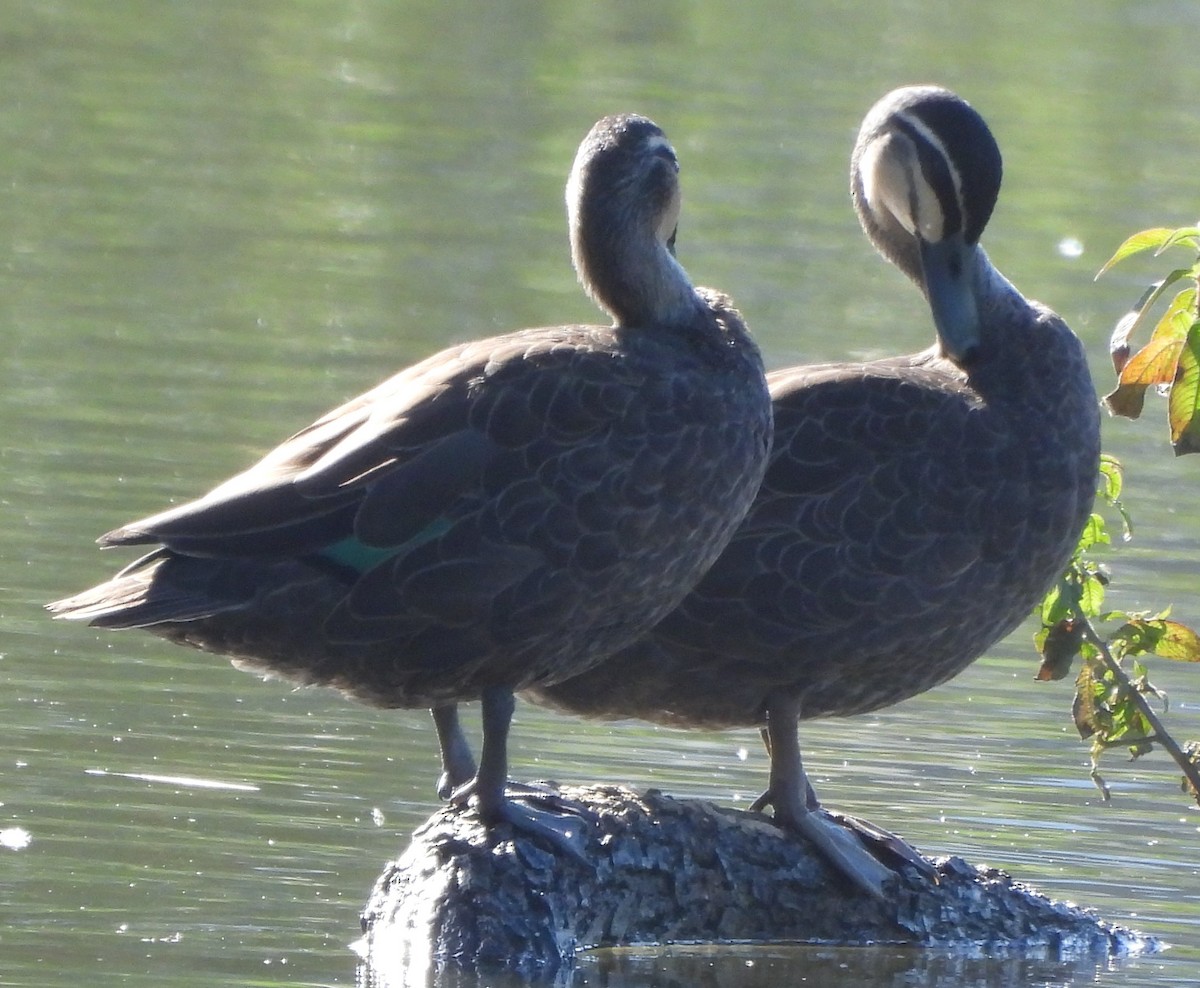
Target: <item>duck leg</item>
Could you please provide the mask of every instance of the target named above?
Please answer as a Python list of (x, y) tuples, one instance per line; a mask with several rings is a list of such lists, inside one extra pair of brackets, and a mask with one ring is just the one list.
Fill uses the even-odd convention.
[(765, 734), (770, 760), (769, 790), (751, 807), (757, 810), (770, 803), (774, 810), (774, 820), (781, 827), (802, 834), (814, 844), (832, 865), (861, 890), (876, 898), (884, 898), (883, 887), (895, 873), (874, 857), (855, 834), (836, 822), (822, 810), (804, 770), (798, 738), (799, 704), (795, 699), (775, 697), (769, 702)]
[[(891, 858), (893, 869), (908, 865), (913, 867), (926, 878), (935, 883), (939, 881), (937, 868), (914, 847), (901, 837), (864, 819), (825, 808), (821, 805), (811, 784), (801, 766), (804, 782), (804, 805), (809, 812), (819, 814), (845, 828), (855, 831), (874, 856), (878, 858), (881, 854)], [(768, 789), (751, 806), (752, 811), (760, 811), (765, 805), (774, 803), (772, 790)], [(769, 729), (764, 729), (760, 732), (769, 755), (773, 755)], [(794, 727), (789, 732), (788, 737), (798, 737), (798, 730)], [(797, 741), (797, 759), (799, 754)], [(798, 711), (796, 718), (798, 727)]]
[(430, 708), (439, 744), (442, 770), (437, 783), (437, 795), (443, 799), (449, 799), (455, 790), (470, 782), (477, 772), (475, 762), (458, 717), (457, 704), (448, 704)]
[[(473, 778), (453, 791), (450, 801), (460, 804), (473, 797), (477, 812), (488, 827), (505, 822), (522, 831), (545, 838), (560, 849), (586, 862), (577, 842), (582, 833), (583, 823), (580, 818), (541, 809), (511, 799), (506, 795), (507, 777), (507, 742), (515, 701), (511, 690), (501, 687), (486, 687), (482, 694), (482, 728), (483, 737), (479, 766)], [(531, 795), (523, 798), (531, 801), (550, 802), (544, 796)], [(436, 708), (444, 712), (438, 715), (445, 725), (452, 721), (443, 708)]]

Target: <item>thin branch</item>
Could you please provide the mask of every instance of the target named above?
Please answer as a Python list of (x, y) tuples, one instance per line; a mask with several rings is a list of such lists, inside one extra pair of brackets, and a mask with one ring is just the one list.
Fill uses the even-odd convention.
[[(1107, 644), (1097, 633), (1087, 618), (1077, 614), (1082, 624), (1084, 638), (1097, 648), (1104, 663), (1120, 685), (1130, 693), (1136, 706), (1154, 731), (1156, 741), (1170, 754), (1191, 784), (1194, 791), (1200, 793), (1200, 769), (1172, 738), (1143, 694), (1133, 686), (1128, 676), (1113, 656)], [(1200, 794), (1196, 801), (1200, 802)]]

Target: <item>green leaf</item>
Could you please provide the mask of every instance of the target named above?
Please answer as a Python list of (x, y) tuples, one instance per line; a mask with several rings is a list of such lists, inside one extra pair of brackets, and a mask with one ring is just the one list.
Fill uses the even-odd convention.
[(1165, 634), (1165, 621), (1136, 617), (1123, 624), (1111, 637), (1111, 645), (1121, 656), (1138, 655), (1155, 652)]
[(1067, 580), (1064, 575), (1047, 593), (1041, 602), (1040, 611), (1040, 619), (1043, 627), (1050, 628), (1072, 617), (1078, 596), (1077, 589), (1077, 584)]
[(1193, 322), (1188, 332), (1186, 342), (1177, 359), (1177, 373), (1169, 395), (1168, 411), (1172, 445), (1177, 456), (1200, 451), (1200, 422), (1197, 417), (1200, 410), (1200, 323)]
[(1133, 536), (1132, 521), (1120, 498), (1123, 488), (1123, 469), (1119, 460), (1111, 455), (1102, 453), (1099, 468), (1099, 483), (1096, 494), (1109, 505), (1117, 510), (1122, 522), (1122, 541), (1130, 541)]
[(1200, 248), (1200, 228), (1194, 227), (1185, 227), (1174, 230), (1170, 235), (1155, 252), (1156, 256), (1173, 246), (1182, 245), (1195, 249)]
[(1103, 517), (1097, 513), (1092, 513), (1085, 525), (1080, 536), (1076, 552), (1085, 552), (1097, 544), (1110, 544), (1111, 540), (1107, 532), (1106, 524)]
[(1083, 616), (1090, 618), (1098, 616), (1103, 606), (1105, 594), (1105, 580), (1101, 579), (1097, 572), (1090, 572), (1082, 583), (1078, 606)]
[(1109, 743), (1118, 742), (1135, 745), (1153, 737), (1153, 729), (1138, 706), (1130, 691), (1122, 689), (1114, 685), (1108, 700), (1112, 716), (1112, 722), (1104, 740)]
[[(1175, 661), (1200, 662), (1200, 634), (1185, 624), (1165, 618), (1167, 610), (1153, 617), (1131, 617), (1112, 636), (1112, 643), (1118, 647), (1123, 655), (1152, 654)], [(1135, 677), (1144, 675), (1144, 670), (1139, 673), (1135, 667)]]
[(1113, 504), (1119, 500), (1123, 487), (1123, 469), (1119, 459), (1109, 454), (1102, 453), (1099, 466), (1101, 482), (1097, 492), (1109, 505)]
[(1166, 244), (1177, 231), (1169, 228), (1151, 228), (1135, 234), (1130, 237), (1119, 246), (1113, 256), (1104, 264), (1095, 277), (1099, 278), (1116, 264), (1128, 257), (1147, 250), (1159, 250)]

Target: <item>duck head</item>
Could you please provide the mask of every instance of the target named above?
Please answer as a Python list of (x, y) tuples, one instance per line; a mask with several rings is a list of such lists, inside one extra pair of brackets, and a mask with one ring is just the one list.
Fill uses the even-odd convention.
[(862, 227), (878, 250), (920, 286), (930, 305), (942, 354), (960, 365), (968, 362), (980, 341), (981, 330), (976, 279), (979, 240), (996, 203), (1001, 182), (1002, 162), (999, 149), (985, 121), (968, 103), (950, 91), (935, 86), (914, 86), (895, 90), (881, 99), (864, 118), (852, 157), (851, 193)]
[(688, 277), (673, 255), (681, 204), (678, 157), (662, 130), (649, 119), (632, 113), (607, 116), (596, 123), (580, 145), (566, 189), (572, 257), (580, 283), (601, 308), (613, 316), (616, 325), (653, 325), (685, 318), (695, 310), (695, 292)]

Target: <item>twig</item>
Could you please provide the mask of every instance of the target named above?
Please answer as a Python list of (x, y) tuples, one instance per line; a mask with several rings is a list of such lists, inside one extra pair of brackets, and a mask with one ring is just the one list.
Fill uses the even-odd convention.
[(1113, 656), (1107, 644), (1097, 633), (1087, 618), (1077, 614), (1077, 619), (1082, 623), (1083, 637), (1097, 648), (1104, 663), (1119, 684), (1130, 693), (1135, 704), (1153, 730), (1155, 740), (1171, 755), (1190, 783), (1200, 803), (1200, 769), (1172, 738), (1143, 694), (1133, 686), (1128, 676)]

